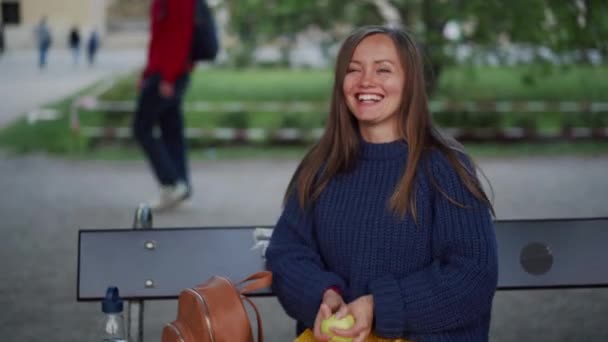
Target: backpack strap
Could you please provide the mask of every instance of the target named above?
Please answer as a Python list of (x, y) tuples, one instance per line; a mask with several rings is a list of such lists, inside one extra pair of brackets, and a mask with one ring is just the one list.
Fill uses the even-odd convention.
[(258, 338), (257, 341), (259, 342), (263, 342), (264, 340), (262, 323), (260, 314), (256, 306), (251, 299), (243, 295), (242, 294), (241, 298), (248, 302), (252, 308), (253, 308), (256, 315), (257, 325)]
[(239, 292), (243, 295), (260, 289), (265, 288), (270, 286), (272, 282), (272, 273), (269, 271), (263, 271), (252, 274), (248, 277), (235, 285), (237, 288), (243, 285), (248, 282), (250, 283), (241, 288)]
[[(239, 291), (241, 298), (248, 302), (253, 309), (256, 315), (258, 336), (258, 342), (264, 342), (262, 322), (261, 317), (256, 305), (245, 294), (264, 288), (269, 287), (272, 282), (272, 273), (268, 271), (262, 271), (253, 274), (236, 284), (234, 285), (237, 289), (241, 287)], [(243, 284), (248, 283), (247, 286)]]

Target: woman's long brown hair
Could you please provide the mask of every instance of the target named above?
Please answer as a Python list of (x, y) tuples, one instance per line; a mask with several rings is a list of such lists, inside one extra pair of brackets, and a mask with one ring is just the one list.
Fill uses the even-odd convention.
[[(402, 97), (402, 102), (398, 112), (399, 132), (402, 139), (407, 142), (408, 152), (405, 171), (395, 189), (389, 201), (389, 208), (403, 218), (409, 210), (416, 219), (415, 194), (412, 190), (418, 165), (424, 152), (436, 147), (453, 166), (463, 183), (470, 192), (493, 211), (492, 206), (473, 170), (463, 165), (459, 154), (464, 153), (462, 146), (453, 139), (443, 135), (436, 126), (431, 118), (426, 91), (422, 55), (417, 44), (409, 34), (401, 30), (377, 26), (366, 26), (355, 31), (345, 40), (338, 54), (335, 70), (335, 77), (328, 120), (323, 135), (304, 157), (290, 182), (285, 195), (285, 201), (296, 188), (300, 207), (306, 208), (317, 199), (330, 181), (335, 175), (352, 167), (356, 161), (359, 148), (358, 122), (348, 109), (343, 91), (343, 82), (355, 49), (364, 38), (376, 34), (383, 34), (391, 38), (397, 50), (405, 75), (405, 84)], [(433, 184), (453, 203), (460, 206), (464, 206), (451, 198), (432, 180)]]

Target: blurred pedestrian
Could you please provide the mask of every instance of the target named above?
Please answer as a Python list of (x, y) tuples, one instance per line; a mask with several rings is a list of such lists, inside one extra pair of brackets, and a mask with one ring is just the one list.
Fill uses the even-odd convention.
[(4, 54), (5, 47), (4, 32), (4, 25), (1, 21), (0, 24), (0, 56)]
[(90, 66), (94, 65), (95, 61), (95, 59), (98, 49), (99, 49), (100, 41), (99, 35), (96, 29), (93, 29), (91, 32), (87, 42), (87, 57), (89, 65)]
[[(193, 65), (191, 54), (194, 20), (195, 0), (152, 0), (150, 12), (150, 35), (147, 62), (139, 83), (139, 93), (133, 125), (133, 134), (141, 146), (150, 163), (160, 187), (159, 197), (150, 203), (153, 210), (162, 210), (172, 208), (191, 195), (191, 187), (188, 174), (187, 155), (184, 133), (184, 121), (182, 109), (182, 101), (189, 83), (189, 78)], [(161, 137), (154, 136), (153, 131), (157, 125), (160, 130)]]
[(72, 53), (74, 65), (78, 65), (78, 63), (80, 52), (81, 39), (80, 34), (78, 29), (75, 25), (70, 31), (68, 40), (68, 44)]
[(47, 55), (52, 43), (52, 37), (51, 32), (48, 26), (46, 16), (43, 16), (40, 20), (34, 31), (35, 35), (38, 52), (38, 64), (40, 69), (45, 69), (47, 62)]

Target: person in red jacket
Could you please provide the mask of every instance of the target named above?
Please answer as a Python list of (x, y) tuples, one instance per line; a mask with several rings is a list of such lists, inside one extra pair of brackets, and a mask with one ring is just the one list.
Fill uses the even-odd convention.
[[(187, 151), (184, 135), (184, 120), (182, 108), (182, 102), (189, 83), (189, 78), (193, 65), (190, 55), (193, 35), (195, 0), (153, 0), (150, 9), (150, 39), (148, 48), (147, 63), (140, 80), (137, 106), (133, 123), (133, 134), (141, 146), (149, 162), (160, 185), (160, 196), (150, 204), (153, 210), (162, 210), (172, 208), (191, 195), (191, 187), (188, 174)], [(153, 134), (155, 126), (159, 128), (160, 136)]]

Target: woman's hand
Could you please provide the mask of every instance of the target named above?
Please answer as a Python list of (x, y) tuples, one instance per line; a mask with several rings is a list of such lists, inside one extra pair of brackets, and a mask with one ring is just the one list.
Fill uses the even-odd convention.
[(171, 83), (166, 81), (162, 80), (159, 85), (159, 92), (162, 97), (166, 98), (170, 98), (174, 96), (175, 92), (174, 84)]
[(333, 329), (336, 335), (353, 338), (353, 342), (364, 342), (370, 334), (373, 324), (374, 303), (372, 295), (366, 295), (361, 297), (360, 297), (347, 305), (348, 311), (354, 318), (355, 322), (354, 326), (349, 329)]
[(336, 314), (338, 318), (345, 316), (348, 310), (346, 305), (343, 299), (339, 293), (332, 289), (329, 289), (324, 292), (321, 304), (315, 320), (313, 332), (315, 337), (318, 341), (329, 341), (329, 336), (324, 335), (321, 331), (321, 324), (324, 319), (329, 318), (332, 314)]

